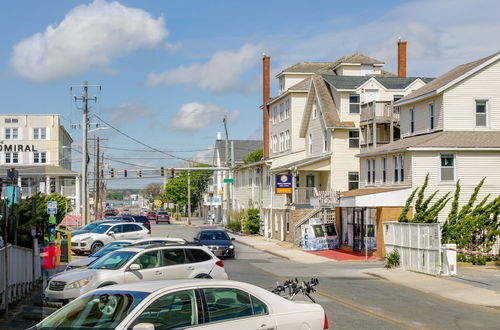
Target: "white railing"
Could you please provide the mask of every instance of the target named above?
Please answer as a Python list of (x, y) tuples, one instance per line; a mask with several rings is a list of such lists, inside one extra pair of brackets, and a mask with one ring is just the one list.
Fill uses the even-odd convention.
[(72, 196), (76, 195), (76, 186), (61, 186), (61, 194), (64, 196), (69, 197), (67, 196)]
[(312, 197), (316, 197), (318, 194), (317, 189), (313, 187), (297, 187), (299, 188), (295, 188), (294, 199), (294, 204), (304, 205), (305, 204), (310, 204), (311, 199)]
[(332, 206), (339, 203), (340, 193), (332, 190), (327, 190), (329, 191), (317, 191), (317, 195), (313, 197), (310, 199), (311, 205), (315, 207), (320, 206)]
[(383, 119), (399, 121), (399, 107), (393, 107), (393, 102), (383, 101), (374, 101), (361, 105), (361, 116), (360, 118), (362, 121), (373, 120), (376, 118), (383, 118)]
[(435, 275), (440, 275), (442, 263), (441, 256), (441, 231), (439, 223), (413, 223), (385, 222), (383, 224), (384, 242), (387, 255), (397, 249), (400, 256), (400, 266), (404, 269)]
[(7, 284), (5, 277), (6, 273), (5, 256), (5, 247), (0, 249), (0, 309), (5, 309), (5, 304), (6, 302), (10, 303), (19, 299), (32, 289), (36, 281), (41, 278), (41, 262), (38, 247), (35, 243), (35, 257), (33, 260), (33, 250), (17, 246), (13, 246), (9, 244), (7, 250), (8, 251), (7, 258), (8, 262), (7, 273)]

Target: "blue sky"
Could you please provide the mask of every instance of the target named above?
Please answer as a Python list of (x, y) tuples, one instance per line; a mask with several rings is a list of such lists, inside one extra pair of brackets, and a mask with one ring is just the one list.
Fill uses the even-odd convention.
[[(229, 134), (232, 139), (259, 138), (261, 122), (261, 54), (265, 53), (271, 56), (273, 74), (298, 61), (333, 61), (342, 56), (360, 52), (386, 62), (385, 70), (396, 72), (396, 44), (398, 37), (408, 41), (408, 75), (436, 76), (458, 65), (496, 52), (500, 43), (500, 22), (497, 16), (500, 6), (496, 1), (344, 1), (163, 1), (153, 0), (131, 1), (85, 1), (4, 1), (0, 15), (0, 26), (4, 32), (0, 36), (0, 78), (2, 113), (60, 113), (63, 117), (63, 123), (75, 140), (75, 150), (81, 145), (81, 132), (70, 128), (70, 124), (81, 122), (81, 113), (72, 100), (71, 85), (79, 85), (85, 80), (102, 86), (102, 91), (90, 92), (99, 99), (92, 112), (119, 129), (155, 148), (171, 151), (176, 156), (209, 161), (216, 131), (223, 131), (222, 118), (226, 112), (230, 117)], [(134, 164), (127, 165), (109, 161), (111, 167), (132, 170), (139, 167), (180, 166), (183, 162), (158, 153), (120, 150), (125, 149), (140, 150), (144, 147), (109, 129), (96, 131), (105, 139), (106, 156)], [(111, 182), (110, 187), (141, 186), (152, 180), (120, 180)], [(80, 154), (73, 152), (73, 169), (80, 170)], [(274, 84), (272, 94), (277, 94)]]

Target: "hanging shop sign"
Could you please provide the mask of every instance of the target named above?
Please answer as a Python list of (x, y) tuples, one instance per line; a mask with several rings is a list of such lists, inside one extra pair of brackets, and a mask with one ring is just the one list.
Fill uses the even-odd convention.
[(293, 187), (292, 179), (292, 175), (278, 175), (280, 174), (276, 175), (276, 180), (275, 193), (278, 194), (292, 194), (292, 185)]

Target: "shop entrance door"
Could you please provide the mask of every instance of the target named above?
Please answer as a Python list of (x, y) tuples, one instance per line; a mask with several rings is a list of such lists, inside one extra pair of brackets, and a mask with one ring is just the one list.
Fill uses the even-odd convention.
[(361, 251), (364, 246), (363, 243), (363, 237), (364, 239), (363, 231), (363, 227), (364, 223), (363, 218), (364, 215), (363, 208), (355, 208), (354, 211), (354, 239), (353, 250), (359, 252)]

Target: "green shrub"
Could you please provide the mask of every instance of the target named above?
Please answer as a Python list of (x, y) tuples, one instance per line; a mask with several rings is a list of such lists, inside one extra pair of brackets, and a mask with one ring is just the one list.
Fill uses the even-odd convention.
[(228, 229), (229, 229), (236, 232), (240, 232), (241, 230), (241, 222), (237, 221), (229, 221), (227, 225)]
[(387, 255), (386, 254), (385, 261), (385, 268), (392, 268), (399, 267), (400, 263), (400, 256), (398, 250), (395, 250)]
[(246, 210), (246, 214), (243, 219), (243, 231), (251, 234), (255, 234), (259, 233), (260, 227), (260, 222), (259, 209), (253, 208), (251, 208)]
[(470, 260), (473, 265), (486, 265), (486, 258), (484, 256), (478, 255), (471, 255)]

